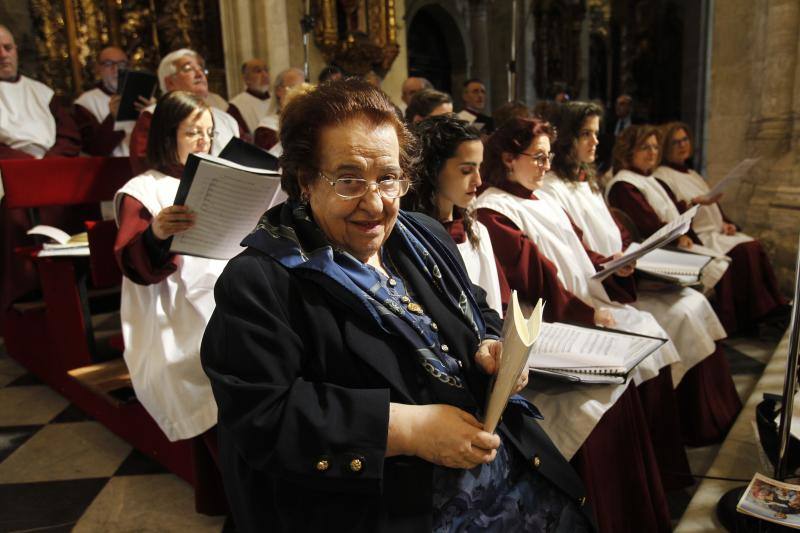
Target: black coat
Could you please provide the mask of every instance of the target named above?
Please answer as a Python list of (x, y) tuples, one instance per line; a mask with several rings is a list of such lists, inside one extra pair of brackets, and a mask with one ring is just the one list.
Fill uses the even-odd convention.
[[(425, 375), (401, 338), (383, 332), (355, 298), (326, 276), (302, 269), (288, 269), (260, 250), (249, 248), (230, 262), (215, 287), (216, 308), (203, 338), (202, 360), (219, 406), (219, 432), (221, 468), (237, 528), (242, 531), (427, 531), (431, 529), (432, 464), (414, 457), (385, 458), (390, 403), (427, 404)], [(466, 380), (477, 401), (483, 401), (488, 379), (472, 361), (480, 341), (462, 318), (445, 306), (437, 291), (426, 287), (426, 279), (401, 258), (397, 265), (450, 346), (450, 353), (460, 359)], [(539, 464), (538, 470), (576, 502), (583, 502), (583, 487), (578, 477), (533, 419), (518, 409), (507, 409), (501, 429), (525, 457)], [(437, 221), (415, 214), (428, 228), (460, 258), (454, 243)], [(477, 288), (478, 300), (486, 315), (488, 333), (499, 334), (500, 321)]]

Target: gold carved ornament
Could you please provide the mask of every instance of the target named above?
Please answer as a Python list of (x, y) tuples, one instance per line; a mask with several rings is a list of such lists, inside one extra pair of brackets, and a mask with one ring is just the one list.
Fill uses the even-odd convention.
[(326, 61), (337, 65), (350, 74), (363, 75), (373, 71), (382, 76), (390, 69), (399, 52), (399, 46), (397, 42), (397, 25), (395, 9), (395, 0), (312, 0), (311, 7), (315, 22), (314, 29), (314, 38)]

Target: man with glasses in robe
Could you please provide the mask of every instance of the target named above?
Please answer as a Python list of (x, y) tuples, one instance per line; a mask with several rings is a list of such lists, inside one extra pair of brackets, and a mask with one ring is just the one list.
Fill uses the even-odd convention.
[[(128, 68), (128, 55), (122, 50), (114, 45), (101, 49), (96, 59), (94, 70), (98, 80), (93, 88), (81, 94), (76, 100), (74, 106), (74, 116), (81, 135), (83, 153), (95, 156), (115, 156), (124, 157), (129, 155), (128, 144), (135, 121), (115, 122), (121, 98), (117, 93), (119, 72)], [(137, 107), (140, 111), (151, 102), (142, 98)]]
[[(162, 93), (179, 90), (191, 92), (203, 98), (210, 105), (214, 123), (214, 135), (212, 141), (211, 154), (216, 156), (233, 137), (240, 137), (240, 128), (236, 120), (229, 114), (217, 106), (217, 100), (222, 98), (209, 92), (204, 59), (193, 50), (185, 48), (170, 53), (161, 60), (158, 70), (158, 78)], [(132, 159), (132, 166), (136, 172), (146, 170), (143, 161), (146, 153), (147, 139), (155, 105), (151, 105), (141, 112), (131, 135), (130, 152)], [(223, 101), (226, 108), (227, 103)]]

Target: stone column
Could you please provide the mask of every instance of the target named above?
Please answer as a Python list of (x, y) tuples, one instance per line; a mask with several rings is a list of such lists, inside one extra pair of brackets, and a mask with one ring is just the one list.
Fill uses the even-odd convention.
[(794, 74), (797, 61), (798, 30), (800, 26), (800, 4), (795, 0), (768, 0), (766, 10), (765, 43), (761, 95), (761, 112), (755, 130), (755, 139), (760, 148), (773, 152), (786, 150), (790, 147), (784, 142), (789, 139), (792, 128), (792, 110), (794, 102), (795, 83)]
[(487, 13), (488, 0), (470, 0), (470, 35), (472, 43), (472, 63), (470, 71), (470, 77), (476, 77), (481, 79), (485, 85), (487, 92), (487, 107), (484, 112), (489, 114), (492, 99), (491, 94), (491, 75), (489, 53)]

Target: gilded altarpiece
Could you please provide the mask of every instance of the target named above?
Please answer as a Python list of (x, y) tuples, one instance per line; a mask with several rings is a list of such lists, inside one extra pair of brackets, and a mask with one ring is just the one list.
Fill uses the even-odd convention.
[(161, 58), (172, 50), (184, 47), (192, 48), (202, 54), (209, 70), (209, 83), (212, 91), (225, 94), (224, 63), (218, 2), (214, 0), (29, 0), (31, 13), (36, 31), (36, 46), (39, 59), (38, 78), (63, 95), (73, 96), (90, 87), (94, 81), (94, 56), (104, 46), (117, 45), (128, 53), (132, 68), (155, 71)]
[(373, 71), (382, 76), (388, 71), (398, 54), (397, 25), (395, 10), (395, 0), (311, 0), (311, 12), (313, 16), (315, 41), (328, 63), (336, 64), (349, 73), (363, 75)]

